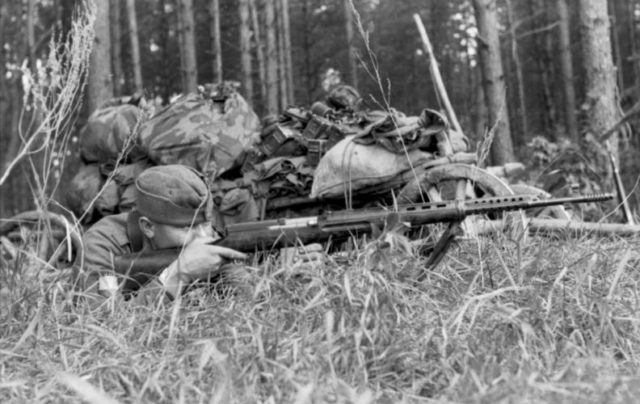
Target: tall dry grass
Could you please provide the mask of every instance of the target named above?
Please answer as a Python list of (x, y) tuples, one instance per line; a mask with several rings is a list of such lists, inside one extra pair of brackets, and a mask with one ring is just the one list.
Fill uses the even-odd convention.
[(149, 402), (280, 403), (541, 402), (591, 403), (632, 402), (640, 394), (638, 366), (638, 239), (602, 239), (587, 234), (579, 238), (534, 236), (521, 245), (500, 235), (462, 241), (437, 268), (423, 276), (425, 261), (404, 238), (389, 233), (387, 240), (370, 242), (346, 252), (328, 257), (326, 262), (303, 270), (286, 267), (275, 256), (251, 268), (245, 282), (224, 293), (211, 293), (200, 287), (171, 303), (142, 297), (126, 302), (113, 299), (96, 306), (61, 275), (41, 276), (49, 267), (27, 249), (10, 254), (3, 248), (0, 269), (0, 402)]
[(586, 235), (580, 239), (560, 237), (533, 237), (527, 245), (517, 247), (500, 236), (463, 241), (423, 282), (414, 282), (425, 262), (402, 242), (372, 242), (344, 254), (329, 257), (326, 263), (300, 271), (281, 266), (275, 258), (252, 268), (246, 282), (224, 295), (196, 289), (169, 305), (157, 300), (108, 301), (99, 306), (76, 300), (68, 284), (28, 283), (21, 285), (19, 300), (2, 300), (0, 339), (1, 402), (239, 402), (345, 403), (398, 402), (631, 402), (639, 394), (638, 341), (638, 240), (599, 239)]

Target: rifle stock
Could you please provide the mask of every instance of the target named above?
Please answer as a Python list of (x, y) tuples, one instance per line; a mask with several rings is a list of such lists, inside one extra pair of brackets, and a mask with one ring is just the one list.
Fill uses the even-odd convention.
[[(371, 233), (374, 228), (382, 228), (391, 217), (396, 221), (404, 222), (413, 227), (436, 223), (445, 223), (462, 220), (468, 216), (473, 215), (532, 209), (564, 204), (597, 202), (613, 199), (613, 194), (596, 195), (538, 200), (534, 195), (519, 195), (473, 199), (462, 201), (447, 201), (405, 205), (399, 206), (397, 210), (389, 210), (384, 208), (349, 210), (329, 212), (322, 215), (296, 218), (286, 218), (235, 224), (227, 226), (223, 238), (215, 244), (248, 253), (295, 245), (299, 243), (320, 242), (333, 238), (339, 239)], [(114, 258), (114, 269), (121, 274), (128, 274), (132, 279), (144, 274), (144, 278), (157, 274), (177, 258), (181, 252), (180, 248), (145, 251)]]

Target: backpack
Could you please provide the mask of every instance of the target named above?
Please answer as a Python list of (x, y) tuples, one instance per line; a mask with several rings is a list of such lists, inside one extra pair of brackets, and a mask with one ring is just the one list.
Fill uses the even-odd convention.
[(138, 147), (133, 133), (138, 123), (146, 119), (146, 112), (134, 105), (126, 104), (102, 107), (93, 112), (80, 132), (79, 139), (80, 153), (83, 160), (87, 163), (104, 163), (116, 161), (126, 145), (124, 162), (134, 161), (144, 157), (143, 153)]
[(141, 125), (138, 137), (139, 144), (150, 160), (159, 165), (174, 164), (183, 164), (191, 167), (202, 173), (211, 180), (241, 164), (245, 154), (258, 140), (260, 123), (258, 117), (241, 95), (235, 91), (235, 86), (228, 82), (214, 86), (202, 87), (196, 92), (184, 95)]

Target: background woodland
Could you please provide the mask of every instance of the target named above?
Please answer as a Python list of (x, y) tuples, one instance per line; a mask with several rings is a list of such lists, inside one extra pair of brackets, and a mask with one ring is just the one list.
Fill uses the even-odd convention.
[[(370, 108), (392, 107), (413, 116), (425, 108), (442, 108), (429, 72), (428, 62), (412, 16), (418, 13), (424, 22), (454, 108), (473, 149), (489, 130), (496, 132), (490, 156), (492, 165), (518, 160), (528, 164), (532, 173), (549, 172), (554, 164), (595, 183), (589, 190), (610, 189), (603, 141), (609, 139), (621, 161), (621, 169), (627, 190), (634, 190), (639, 165), (634, 161), (639, 145), (633, 133), (640, 96), (640, 55), (637, 42), (640, 0), (314, 0), (111, 0), (96, 2), (95, 41), (84, 98), (71, 123), (59, 129), (75, 134), (91, 111), (109, 99), (141, 91), (158, 106), (168, 103), (175, 95), (194, 90), (198, 84), (223, 80), (239, 81), (240, 90), (261, 117), (281, 112), (288, 105), (310, 106), (313, 101), (323, 98), (330, 87), (340, 82), (356, 86)], [(0, 0), (0, 165), (4, 174), (38, 120), (38, 112), (25, 97), (22, 66), (36, 70), (48, 53), (50, 41), (69, 31), (77, 0)], [(32, 147), (29, 161), (20, 162), (7, 181), (0, 196), (0, 218), (37, 206), (32, 190), (37, 188), (38, 147)], [(61, 172), (49, 180), (59, 193), (64, 193), (64, 180), (58, 188), (59, 179), (73, 173), (75, 154), (72, 147), (66, 156), (58, 156)], [(546, 188), (568, 186), (573, 179), (565, 179), (561, 186), (549, 179)]]

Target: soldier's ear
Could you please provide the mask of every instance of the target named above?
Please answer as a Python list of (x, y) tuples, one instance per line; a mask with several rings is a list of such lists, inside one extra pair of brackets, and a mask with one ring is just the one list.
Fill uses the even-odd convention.
[(145, 216), (141, 216), (138, 220), (138, 222), (140, 230), (144, 236), (148, 239), (153, 239), (156, 231), (155, 224)]

